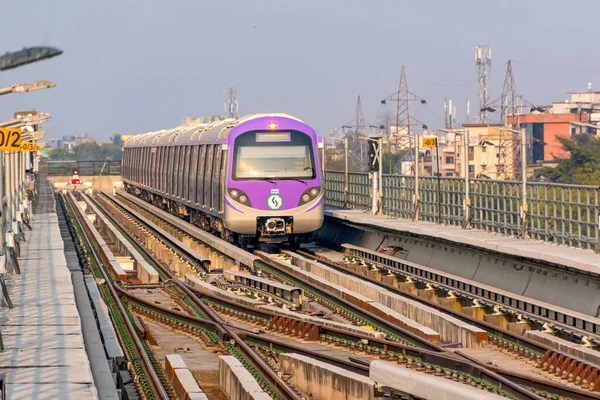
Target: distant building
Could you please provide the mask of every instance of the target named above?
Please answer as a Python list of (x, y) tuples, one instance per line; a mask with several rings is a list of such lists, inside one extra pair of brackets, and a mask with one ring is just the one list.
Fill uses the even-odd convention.
[(553, 161), (555, 157), (560, 158), (568, 158), (569, 154), (563, 148), (558, 138), (569, 138), (575, 134), (590, 134), (599, 137), (600, 121), (600, 92), (570, 92), (570, 98), (562, 102), (555, 102), (548, 106), (532, 108), (532, 112), (528, 114), (512, 115), (507, 117), (507, 124), (517, 124), (526, 129), (527, 134), (532, 140), (532, 150), (528, 164)]
[(464, 124), (463, 128), (469, 132), (469, 139), (467, 148), (465, 147), (463, 135), (450, 132), (443, 136), (438, 137), (439, 160), (436, 160), (436, 148), (420, 149), (424, 156), (423, 168), (425, 175), (436, 176), (438, 172), (438, 161), (439, 163), (439, 174), (443, 177), (464, 177), (464, 152), (467, 151), (468, 163), (467, 170), (470, 178), (497, 179), (513, 179), (519, 166), (515, 164), (514, 142), (517, 134), (507, 129), (513, 129), (501, 124)]

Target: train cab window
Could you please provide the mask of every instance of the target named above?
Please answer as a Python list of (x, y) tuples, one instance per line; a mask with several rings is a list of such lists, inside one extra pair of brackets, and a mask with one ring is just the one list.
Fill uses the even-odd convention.
[(313, 179), (316, 175), (312, 141), (309, 136), (301, 132), (259, 132), (251, 131), (238, 136), (235, 141), (232, 179), (237, 180), (248, 180), (264, 178), (299, 179)]
[(213, 155), (213, 151), (214, 145), (207, 145), (206, 160), (206, 168), (204, 176), (205, 177), (204, 186), (205, 200), (205, 204), (209, 209), (213, 208), (212, 199), (212, 185)]
[(206, 150), (207, 146), (204, 145), (200, 147), (199, 163), (197, 179), (197, 203), (203, 208), (205, 204), (204, 187), (204, 176), (206, 160)]
[(196, 179), (194, 171), (197, 171), (198, 167), (198, 155), (200, 146), (196, 145), (197, 146), (192, 146), (191, 157), (190, 171), (193, 171), (188, 175), (189, 183), (189, 191), (188, 198), (193, 204), (197, 203), (196, 192)]

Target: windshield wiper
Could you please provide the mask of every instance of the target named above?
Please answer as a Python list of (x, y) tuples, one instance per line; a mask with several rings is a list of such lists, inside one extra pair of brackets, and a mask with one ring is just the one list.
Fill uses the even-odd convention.
[(275, 185), (276, 185), (276, 183), (273, 179), (264, 177), (259, 177), (261, 178), (253, 178), (250, 180), (257, 180), (266, 181), (271, 183)]
[(300, 182), (304, 184), (307, 184), (306, 181), (296, 178), (284, 177), (280, 177), (282, 178), (278, 178), (278, 180), (292, 180)]

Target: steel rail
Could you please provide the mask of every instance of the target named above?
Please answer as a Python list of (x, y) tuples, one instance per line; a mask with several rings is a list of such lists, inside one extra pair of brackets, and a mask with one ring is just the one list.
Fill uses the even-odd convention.
[[(129, 318), (125, 309), (122, 304), (109, 276), (103, 268), (99, 268), (105, 282), (106, 286), (117, 306), (118, 311), (127, 329), (129, 337), (135, 344), (137, 356), (141, 359), (145, 374), (150, 378), (149, 380), (153, 386), (153, 391), (158, 399), (166, 399), (171, 397), (163, 385), (153, 365), (148, 356), (135, 328)], [(78, 225), (80, 226), (83, 237), (91, 251), (91, 255), (97, 265), (102, 265), (102, 262), (94, 250), (88, 230), (87, 224), (82, 221), (83, 216), (81, 216), (71, 194), (66, 201), (68, 201)]]
[[(138, 242), (140, 248), (153, 262), (155, 266), (168, 276), (191, 301), (207, 315), (207, 319), (215, 322), (218, 327), (222, 330), (223, 337), (228, 337), (236, 343), (248, 357), (250, 362), (258, 369), (262, 371), (266, 378), (279, 390), (282, 397), (286, 397), (295, 400), (301, 400), (301, 397), (270, 368), (231, 328), (226, 325), (221, 317), (199, 299), (193, 291), (185, 284), (166, 266), (161, 261), (148, 251)], [(118, 200), (104, 194), (102, 195), (114, 204), (116, 208), (130, 215), (139, 223), (147, 229), (150, 224), (143, 217), (134, 211), (129, 209)], [(179, 252), (184, 250), (178, 245), (177, 240), (161, 238), (167, 240), (173, 247), (178, 248)], [(156, 236), (161, 237), (157, 229), (152, 229)], [(133, 240), (137, 242), (136, 238), (130, 237)]]

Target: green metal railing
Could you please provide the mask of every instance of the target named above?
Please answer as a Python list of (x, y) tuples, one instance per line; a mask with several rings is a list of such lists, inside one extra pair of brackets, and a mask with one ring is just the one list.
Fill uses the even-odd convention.
[[(468, 210), (468, 227), (511, 236), (527, 237), (568, 246), (599, 250), (600, 187), (543, 183), (527, 183), (525, 195), (527, 207), (522, 210), (523, 191), (522, 182), (478, 179), (469, 179), (469, 205), (465, 208), (465, 179), (452, 177), (423, 177), (419, 179), (419, 196), (418, 213), (415, 213), (414, 190), (414, 176), (383, 175), (380, 200), (377, 207), (383, 215), (448, 225), (463, 226), (465, 209)], [(350, 173), (348, 179), (348, 194), (344, 192), (346, 174), (342, 171), (325, 171), (324, 178), (326, 206), (370, 211), (372, 206), (372, 181), (368, 173)]]
[(78, 171), (79, 176), (117, 176), (121, 175), (121, 160), (92, 160), (90, 161), (49, 161), (41, 162), (39, 167), (40, 175), (49, 176), (72, 176), (75, 170)]

